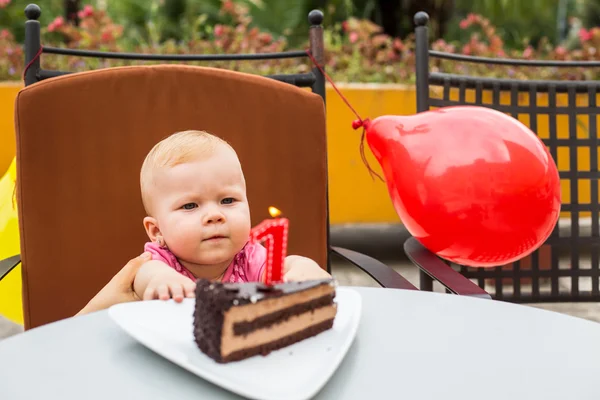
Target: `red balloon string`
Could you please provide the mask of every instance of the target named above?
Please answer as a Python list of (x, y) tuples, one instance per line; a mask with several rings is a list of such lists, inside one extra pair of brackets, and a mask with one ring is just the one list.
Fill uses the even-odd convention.
[(360, 146), (360, 152), (361, 158), (363, 162), (367, 168), (370, 174), (373, 179), (373, 175), (377, 176), (381, 181), (384, 181), (379, 174), (372, 169), (369, 164), (366, 158), (365, 149), (364, 143), (365, 139), (366, 130), (370, 124), (370, 119), (365, 119), (363, 120), (355, 109), (351, 105), (345, 97), (340, 91), (332, 80), (324, 70), (318, 63), (314, 57), (309, 50), (305, 50), (308, 56), (316, 67), (317, 67), (332, 86), (333, 88), (348, 107), (355, 115), (358, 119), (352, 122), (352, 126), (355, 130), (361, 127), (364, 128), (361, 135)]
[(40, 47), (38, 51), (34, 57), (29, 62), (29, 63), (25, 66), (22, 77), (24, 81), (25, 80), (25, 76), (28, 70), (31, 66), (41, 55), (43, 51), (43, 46), (40, 45)]
[(318, 63), (314, 57), (308, 49), (307, 52), (308, 56), (317, 67), (318, 67), (321, 72), (330, 83), (334, 89), (345, 103), (356, 116), (358, 119), (358, 121), (354, 121), (353, 124), (354, 129), (356, 129), (364, 124), (364, 120), (360, 116), (355, 109), (351, 106), (349, 102), (338, 89), (329, 76), (325, 72), (321, 66)]

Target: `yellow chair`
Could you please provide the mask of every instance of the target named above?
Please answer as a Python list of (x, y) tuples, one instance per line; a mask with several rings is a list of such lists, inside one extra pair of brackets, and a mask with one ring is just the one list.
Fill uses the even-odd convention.
[(0, 314), (17, 323), (23, 324), (23, 312), (21, 294), (21, 272), (19, 255), (20, 251), (19, 229), (17, 215), (16, 200), (14, 196), (15, 192), (16, 172), (16, 161), (14, 157), (5, 175), (0, 180)]

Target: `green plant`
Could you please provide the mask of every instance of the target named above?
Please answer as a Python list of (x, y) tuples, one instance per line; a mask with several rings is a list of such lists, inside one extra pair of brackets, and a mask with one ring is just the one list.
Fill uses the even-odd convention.
[(496, 26), (499, 33), (509, 47), (523, 49), (529, 43), (536, 47), (541, 40), (559, 45), (561, 33), (560, 28), (560, 22), (564, 22), (564, 17), (561, 13), (561, 8), (564, 14), (572, 15), (577, 14), (575, 1), (571, 0), (474, 0), (454, 0), (456, 5), (450, 22), (447, 40), (456, 40), (463, 41), (467, 39), (464, 30), (458, 28), (458, 22), (469, 14), (484, 15)]
[[(171, 54), (219, 54), (275, 52), (308, 48), (307, 38), (300, 44), (292, 45), (284, 37), (258, 28), (253, 22), (249, 7), (244, 1), (220, 0), (208, 0), (219, 1), (220, 7), (216, 16), (201, 15), (193, 18), (184, 15), (182, 24), (185, 28), (181, 37), (162, 40), (153, 27), (148, 28), (150, 33), (148, 40), (130, 40), (123, 26), (112, 19), (109, 12), (86, 5), (80, 13), (80, 26), (67, 25), (61, 16), (50, 21), (42, 30), (43, 42), (48, 45), (84, 49)], [(402, 40), (385, 35), (381, 27), (365, 19), (350, 18), (342, 22), (325, 27), (326, 70), (335, 82), (414, 83), (415, 53), (414, 36), (410, 35)], [(448, 42), (440, 39), (432, 43), (432, 49), (478, 56), (565, 60), (600, 60), (600, 28), (579, 31), (577, 48), (570, 50), (562, 46), (552, 46), (548, 40), (541, 40), (534, 46), (524, 41), (522, 49), (508, 49), (498, 29), (481, 15), (470, 14), (457, 24), (468, 39), (462, 42)], [(493, 66), (450, 62), (439, 60), (432, 63), (432, 70), (485, 76), (544, 79), (598, 79), (600, 74), (593, 69), (519, 68), (508, 66)], [(313, 66), (308, 58), (279, 60), (189, 63), (260, 74), (308, 72)], [(21, 80), (23, 65), (22, 47), (9, 30), (3, 30), (0, 36), (0, 79)], [(43, 54), (42, 65), (47, 69), (77, 71), (143, 62), (94, 59), (58, 56)], [(224, 22), (209, 23), (210, 18)]]
[(585, 26), (596, 26), (600, 25), (600, 0), (583, 0), (582, 11), (581, 15), (583, 16), (583, 22)]
[[(24, 21), (25, 23), (24, 9), (26, 5), (34, 1), (18, 0), (0, 0), (0, 29), (8, 29), (12, 34), (17, 42), (23, 43), (24, 38)], [(41, 24), (45, 26), (56, 16), (63, 14), (63, 0), (35, 0), (35, 3), (39, 5), (43, 11), (39, 19)]]
[(0, 55), (0, 79), (16, 80), (21, 78), (22, 69), (20, 67), (23, 62), (23, 54), (22, 47), (17, 44), (12, 33), (6, 29), (2, 29), (0, 32)]
[[(466, 55), (490, 57), (506, 57), (518, 59), (557, 60), (576, 60), (583, 61), (600, 60), (600, 40), (592, 40), (592, 36), (600, 34), (600, 28), (595, 28), (581, 33), (579, 40), (582, 47), (569, 51), (563, 46), (552, 46), (548, 39), (542, 38), (535, 46), (525, 41), (522, 49), (507, 49), (496, 27), (491, 24), (489, 19), (477, 14), (470, 14), (459, 23), (460, 28), (470, 33), (469, 40), (465, 43), (449, 43), (443, 40), (438, 40), (432, 44), (432, 49), (451, 53), (459, 52)], [(597, 79), (600, 75), (595, 69), (569, 68), (540, 68), (505, 66), (500, 65), (494, 66), (438, 60), (433, 70), (492, 77), (507, 77), (519, 79), (568, 79), (572, 80), (589, 79)]]
[(368, 20), (351, 18), (341, 24), (337, 24), (325, 32), (326, 66), (330, 75), (338, 82), (411, 82), (414, 77), (414, 45), (411, 36), (404, 41), (397, 38), (393, 38), (382, 33), (382, 28)]

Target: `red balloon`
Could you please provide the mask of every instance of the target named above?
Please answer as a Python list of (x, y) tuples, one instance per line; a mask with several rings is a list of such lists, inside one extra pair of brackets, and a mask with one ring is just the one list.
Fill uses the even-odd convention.
[(558, 220), (561, 204), (560, 182), (557, 167), (545, 145), (532, 131), (519, 121), (505, 114), (485, 107), (469, 106), (458, 106), (438, 109), (407, 116), (384, 116), (362, 122), (366, 130), (367, 143), (381, 166), (395, 210), (410, 233), (428, 249), (444, 259), (463, 265), (477, 267), (491, 267), (504, 265), (525, 257), (539, 247), (549, 236)]

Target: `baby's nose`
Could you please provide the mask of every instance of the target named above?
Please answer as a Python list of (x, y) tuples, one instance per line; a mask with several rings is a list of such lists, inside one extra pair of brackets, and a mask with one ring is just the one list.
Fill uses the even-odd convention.
[(221, 213), (217, 212), (214, 212), (207, 214), (205, 218), (205, 224), (209, 224), (220, 223), (224, 222), (224, 217)]

